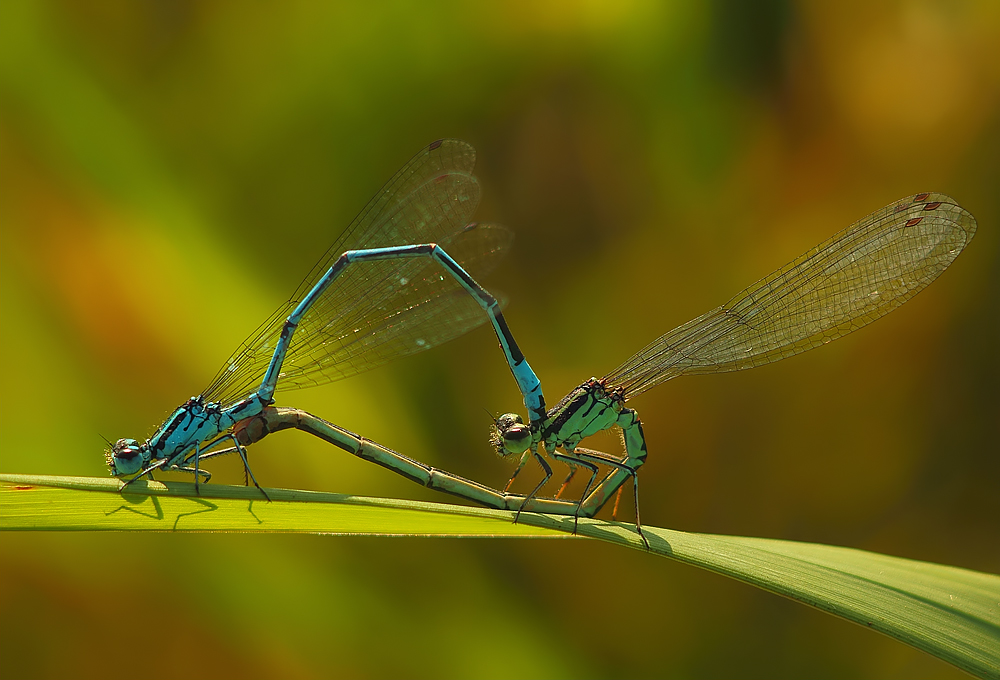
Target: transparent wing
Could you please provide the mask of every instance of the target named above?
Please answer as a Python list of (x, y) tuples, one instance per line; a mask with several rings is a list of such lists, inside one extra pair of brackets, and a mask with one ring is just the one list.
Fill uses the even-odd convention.
[(961, 252), (977, 229), (975, 218), (946, 195), (925, 193), (896, 202), (866, 217), (733, 297), (729, 302), (661, 336), (606, 377), (609, 388), (621, 388), (628, 398), (679, 375), (741, 370), (773, 362), (819, 346), (854, 331), (897, 308), (937, 278)]
[[(259, 388), (284, 320), (345, 250), (438, 242), (475, 277), (484, 275), (510, 246), (511, 233), (495, 225), (466, 225), (479, 200), (479, 184), (471, 172), (475, 158), (472, 147), (455, 139), (433, 143), (418, 154), (387, 183), (316, 264), (291, 297), (238, 348), (203, 394), (204, 399), (230, 405)], [(277, 389), (321, 384), (361, 372), (401, 355), (419, 351), (458, 336), (487, 320), (485, 314), (466, 313), (466, 302), (451, 294), (459, 286), (431, 260), (391, 260), (351, 265), (326, 291), (303, 318), (289, 348)], [(447, 312), (456, 314), (456, 323), (447, 324)]]
[[(428, 349), (452, 339), (488, 321), (487, 313), (438, 263), (412, 259), (400, 267), (390, 260), (360, 263), (347, 270), (341, 278), (366, 279), (365, 305), (342, 315), (324, 315), (311, 311), (303, 320), (309, 332), (299, 338), (302, 326), (296, 334), (278, 380), (279, 390), (322, 384), (362, 372), (396, 358)], [(472, 224), (468, 229), (438, 243), (476, 279), (488, 273), (513, 242), (513, 234), (502, 226)]]

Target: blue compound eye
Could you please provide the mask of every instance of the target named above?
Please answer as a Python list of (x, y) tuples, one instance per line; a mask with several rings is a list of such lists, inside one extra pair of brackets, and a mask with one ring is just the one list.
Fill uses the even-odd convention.
[(111, 452), (106, 455), (106, 460), (111, 470), (113, 476), (137, 472), (141, 469), (143, 462), (141, 454), (141, 449), (137, 441), (133, 439), (119, 439), (113, 446)]

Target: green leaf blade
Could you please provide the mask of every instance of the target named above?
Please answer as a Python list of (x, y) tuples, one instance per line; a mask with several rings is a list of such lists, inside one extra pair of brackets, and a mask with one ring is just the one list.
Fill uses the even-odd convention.
[(498, 537), (502, 536), (566, 538), (565, 532), (510, 521), (509, 513), (475, 509), (475, 514), (456, 514), (449, 505), (368, 498), (332, 493), (268, 489), (269, 503), (256, 488), (202, 485), (200, 494), (195, 496), (193, 483), (139, 481), (120, 491), (122, 483), (114, 479), (0, 475), (0, 481), (13, 484), (0, 487), (0, 529), (6, 530), (206, 532), (283, 532), (346, 535), (467, 537)]
[[(485, 537), (572, 537), (574, 518), (523, 513), (518, 524), (511, 522), (513, 513), (479, 508), (317, 492), (267, 489), (273, 502), (266, 502), (255, 488), (203, 485), (197, 497), (192, 483), (135, 482), (122, 494), (120, 480), (0, 474), (0, 517), (0, 530), (268, 532), (324, 533), (342, 535)], [(880, 632), (929, 653), (981, 678), (1000, 678), (1000, 576), (848, 548), (763, 538), (697, 534), (644, 526), (652, 553), (709, 570), (800, 602)], [(644, 550), (643, 543), (631, 525), (581, 518), (577, 535)]]
[[(842, 547), (747, 537), (719, 536), (700, 536), (698, 540), (678, 540), (678, 532), (671, 532), (668, 556), (737, 579), (889, 635), (980, 677), (1000, 678), (1000, 576)], [(662, 529), (647, 529), (663, 539)], [(660, 552), (659, 541), (652, 539), (653, 550)]]

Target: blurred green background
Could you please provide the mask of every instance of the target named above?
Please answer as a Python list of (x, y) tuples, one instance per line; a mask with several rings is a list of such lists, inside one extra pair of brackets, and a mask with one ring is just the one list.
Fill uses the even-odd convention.
[[(659, 334), (727, 300), (732, 294), (877, 208), (916, 191), (948, 192), (979, 219), (979, 235), (941, 280), (891, 316), (824, 349), (750, 372), (677, 380), (631, 401), (643, 419), (651, 456), (642, 471), (644, 522), (676, 529), (824, 542), (995, 572), (999, 570), (1000, 301), (1000, 5), (993, 2), (530, 2), (466, 3), (10, 2), (0, 4), (0, 146), (1, 471), (105, 476), (101, 436), (144, 438), (177, 405), (206, 385), (224, 359), (288, 295), (335, 235), (408, 158), (433, 139), (457, 136), (477, 146), (484, 199), (476, 218), (506, 223), (518, 233), (514, 252), (485, 284), (510, 296), (507, 318), (553, 402), (583, 379), (607, 372)], [(0, 672), (5, 677), (728, 677), (960, 677), (958, 670), (888, 638), (724, 578), (634, 552), (582, 540), (437, 540), (235, 535), (7, 535), (0, 536)], [(455, 342), (333, 386), (279, 395), (279, 405), (300, 406), (418, 459), (499, 486), (511, 471), (487, 446), (487, 414), (522, 406), (489, 329), (481, 328)], [(449, 500), (294, 432), (255, 446), (254, 470), (263, 484), (427, 500)], [(241, 482), (238, 460), (219, 460), (214, 482)], [(591, 444), (615, 451), (610, 435)]]

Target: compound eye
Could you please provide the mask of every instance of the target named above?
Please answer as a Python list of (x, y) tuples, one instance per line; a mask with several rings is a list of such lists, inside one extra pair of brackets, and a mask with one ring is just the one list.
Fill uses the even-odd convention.
[(496, 427), (502, 432), (507, 430), (515, 425), (524, 424), (521, 416), (515, 413), (508, 413), (502, 415), (496, 419)]
[(532, 442), (532, 435), (529, 428), (521, 423), (515, 423), (504, 430), (502, 434), (504, 452), (507, 454), (518, 454), (522, 453), (528, 449)]
[(133, 439), (120, 439), (112, 446), (112, 454), (115, 459), (128, 460), (140, 454), (139, 443)]
[(111, 453), (106, 453), (106, 461), (111, 470), (113, 476), (138, 472), (142, 468), (143, 460), (139, 443), (133, 439), (119, 439), (112, 447)]

